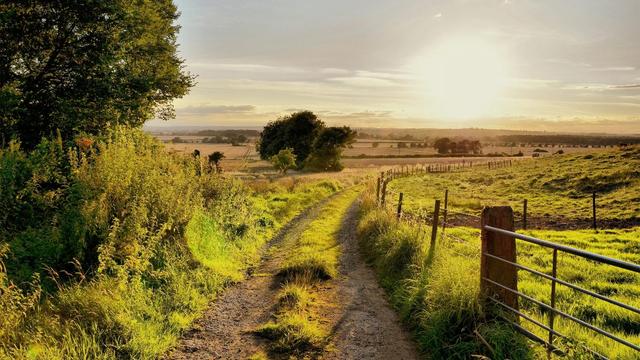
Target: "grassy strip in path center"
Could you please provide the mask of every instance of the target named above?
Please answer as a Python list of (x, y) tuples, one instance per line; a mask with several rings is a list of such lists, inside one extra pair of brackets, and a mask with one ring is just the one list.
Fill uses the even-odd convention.
[(338, 276), (338, 266), (340, 251), (338, 236), (344, 215), (349, 207), (360, 193), (361, 187), (354, 187), (336, 196), (326, 204), (317, 217), (290, 248), (280, 268), (278, 275), (282, 284), (274, 311), (273, 320), (256, 330), (258, 334), (270, 340), (269, 351), (273, 353), (296, 354), (321, 350), (327, 342), (329, 331), (322, 325), (316, 312), (318, 303), (316, 297), (321, 284)]

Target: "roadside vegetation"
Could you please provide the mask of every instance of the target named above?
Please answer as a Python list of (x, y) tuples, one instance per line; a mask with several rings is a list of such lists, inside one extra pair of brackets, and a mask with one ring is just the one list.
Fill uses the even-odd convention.
[[(405, 212), (417, 214), (425, 210), (431, 211), (434, 199), (443, 199), (445, 190), (449, 189), (449, 207), (452, 211), (478, 215), (484, 206), (511, 205), (519, 221), (522, 215), (523, 200), (528, 198), (528, 214), (529, 224), (551, 225), (563, 228), (570, 227), (589, 227), (592, 219), (591, 197), (594, 191), (597, 195), (597, 217), (602, 227), (628, 227), (640, 224), (640, 147), (629, 147), (587, 154), (560, 155), (529, 161), (516, 162), (513, 167), (494, 169), (478, 166), (469, 171), (438, 174), (428, 174), (403, 178), (390, 182), (389, 190), (404, 193)], [(453, 212), (450, 217), (455, 220), (458, 216)]]
[(86, 359), (155, 358), (172, 346), (178, 337), (225, 286), (244, 277), (245, 270), (259, 260), (261, 247), (282, 226), (307, 207), (339, 190), (341, 184), (330, 181), (261, 184), (251, 187), (212, 172), (199, 173), (199, 158), (168, 153), (160, 143), (138, 130), (120, 127), (99, 136), (86, 136), (78, 139), (75, 146), (66, 146), (62, 139), (44, 141), (31, 152), (23, 152), (17, 142), (0, 151), (0, 250), (3, 265), (0, 269), (0, 358)]
[(365, 193), (358, 230), (358, 234), (361, 250), (378, 275), (380, 283), (387, 293), (392, 304), (399, 313), (403, 321), (412, 331), (420, 349), (427, 359), (469, 359), (475, 354), (497, 359), (534, 359), (526, 341), (508, 326), (499, 321), (479, 303), (479, 248), (458, 247), (454, 244), (438, 242), (436, 246), (431, 247), (424, 228), (419, 223), (398, 222), (392, 212), (377, 208), (375, 204), (375, 189), (371, 188)]
[(284, 245), (287, 253), (277, 276), (283, 287), (278, 294), (275, 312), (272, 320), (256, 330), (258, 334), (270, 340), (269, 349), (272, 353), (300, 356), (319, 351), (327, 344), (330, 331), (317, 313), (319, 302), (328, 302), (332, 301), (322, 295), (322, 285), (338, 276), (338, 263), (340, 255), (340, 247), (338, 243), (338, 236), (345, 213), (359, 194), (360, 187), (348, 189), (332, 198), (322, 209), (316, 219), (312, 221), (306, 229), (294, 243)]

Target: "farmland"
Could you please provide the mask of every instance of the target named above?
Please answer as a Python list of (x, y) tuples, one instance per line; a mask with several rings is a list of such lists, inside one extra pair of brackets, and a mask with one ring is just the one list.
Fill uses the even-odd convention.
[[(389, 183), (390, 194), (404, 193), (403, 208), (408, 219), (400, 224), (389, 219), (395, 217), (395, 196), (388, 200), (388, 211), (365, 207), (360, 227), (361, 239), (369, 257), (406, 322), (417, 329), (419, 343), (426, 349), (434, 346), (433, 340), (439, 348), (455, 342), (457, 356), (466, 357), (481, 343), (477, 334), (457, 335), (453, 340), (437, 336), (442, 330), (424, 319), (456, 327), (461, 316), (478, 328), (483, 337), (501, 357), (506, 356), (502, 348), (504, 332), (485, 329), (494, 325), (478, 310), (480, 305), (466, 300), (478, 297), (480, 286), (480, 249), (479, 210), (485, 206), (512, 205), (516, 212), (516, 226), (520, 228), (522, 199), (527, 198), (532, 205), (529, 226), (535, 230), (518, 231), (524, 234), (636, 264), (640, 262), (639, 187), (640, 175), (637, 171), (640, 159), (640, 148), (609, 151), (586, 155), (568, 155), (519, 163), (513, 167), (400, 177)], [(559, 253), (557, 278), (635, 307), (640, 306), (640, 276), (636, 273), (587, 260), (574, 255)], [(556, 293), (556, 308), (635, 344), (640, 340), (640, 319), (637, 314), (560, 285)], [(634, 359), (637, 355), (635, 351), (566, 319), (556, 318), (555, 330), (574, 339), (577, 343), (560, 342), (563, 349), (569, 349), (570, 357), (589, 357), (580, 343), (612, 359)], [(552, 250), (518, 240), (517, 255), (518, 263), (546, 274), (551, 272)], [(428, 246), (429, 221), (435, 199), (444, 199), (444, 189), (449, 189), (449, 210), (446, 234), (440, 234), (436, 245)], [(528, 296), (548, 304), (550, 300), (550, 281), (525, 271), (519, 271), (518, 289)], [(521, 310), (546, 325), (549, 313), (532, 302), (522, 299), (520, 303)], [(598, 208), (601, 230), (595, 232), (589, 228), (591, 206), (589, 194), (594, 191), (598, 193)], [(513, 350), (511, 358), (545, 357), (543, 347), (537, 347), (531, 352)], [(523, 319), (524, 327), (543, 338), (547, 335), (545, 331)], [(426, 256), (432, 264), (426, 269), (419, 261)], [(434, 292), (449, 300), (442, 302), (432, 298)], [(445, 315), (452, 312), (460, 314), (455, 321)], [(414, 302), (418, 294), (427, 298), (419, 303)], [(448, 286), (440, 284), (442, 278), (448, 279)], [(419, 306), (408, 312), (408, 306)], [(416, 268), (409, 271), (412, 262)]]

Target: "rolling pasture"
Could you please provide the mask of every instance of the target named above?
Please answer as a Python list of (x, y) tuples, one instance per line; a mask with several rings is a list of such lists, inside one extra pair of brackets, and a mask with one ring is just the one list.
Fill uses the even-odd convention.
[[(445, 189), (449, 189), (447, 230), (439, 235), (435, 258), (456, 275), (447, 275), (451, 281), (448, 291), (455, 293), (478, 294), (480, 287), (480, 210), (486, 206), (508, 205), (514, 208), (516, 229), (522, 229), (522, 201), (528, 199), (528, 230), (517, 231), (530, 236), (632, 263), (640, 264), (640, 148), (626, 148), (590, 154), (575, 154), (525, 161), (511, 167), (498, 169), (479, 168), (469, 171), (401, 177), (388, 183), (387, 216), (394, 217), (397, 194), (403, 192), (403, 211), (408, 225), (396, 225), (397, 242), (412, 240), (427, 243), (427, 223), (432, 215), (435, 198), (444, 200)], [(640, 274), (559, 252), (557, 278), (636, 308), (640, 307)], [(640, 343), (640, 315), (586, 295), (560, 284), (556, 291), (556, 308), (635, 344)], [(569, 342), (559, 339), (554, 343), (576, 357), (590, 355), (583, 350), (582, 344), (612, 359), (636, 359), (637, 352), (569, 320), (556, 316), (554, 329), (576, 341)], [(551, 275), (553, 250), (517, 240), (517, 263)], [(522, 293), (546, 304), (550, 303), (551, 281), (525, 271), (518, 271), (518, 288)], [(545, 324), (549, 321), (549, 312), (530, 301), (521, 298), (519, 307), (525, 314)], [(450, 311), (475, 311), (475, 306), (461, 298), (446, 305)], [(591, 195), (594, 191), (597, 195), (598, 231), (590, 229), (592, 218)], [(546, 340), (547, 332), (525, 320), (520, 320), (521, 325)], [(421, 277), (445, 276), (432, 273), (410, 275), (405, 281), (416, 281)], [(535, 357), (545, 356), (543, 347), (534, 347)], [(376, 261), (392, 255), (392, 251), (386, 254), (374, 254)], [(430, 326), (417, 324), (421, 331), (429, 331)], [(473, 275), (463, 274), (452, 269), (465, 269)], [(365, 230), (373, 220), (365, 217)], [(434, 310), (424, 310), (433, 317)], [(369, 233), (368, 238), (377, 238)]]

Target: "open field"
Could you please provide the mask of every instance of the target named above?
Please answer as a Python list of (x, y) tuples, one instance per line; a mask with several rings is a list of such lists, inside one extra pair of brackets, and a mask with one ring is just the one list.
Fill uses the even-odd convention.
[[(402, 314), (415, 301), (408, 295), (418, 293), (430, 300), (432, 295), (450, 299), (436, 306), (428, 305), (417, 312), (409, 312), (404, 321), (417, 328), (419, 338), (425, 334), (432, 334), (423, 339), (425, 348), (433, 345), (434, 338), (445, 343), (450, 340), (439, 338), (442, 329), (419, 320), (426, 318), (439, 322), (445, 312), (458, 311), (470, 318), (465, 323), (481, 328), (485, 321), (469, 298), (477, 298), (480, 285), (480, 210), (486, 206), (510, 205), (515, 208), (517, 227), (521, 216), (518, 212), (525, 197), (529, 200), (529, 227), (537, 230), (518, 231), (527, 235), (633, 263), (640, 264), (640, 172), (640, 147), (612, 150), (585, 155), (577, 154), (525, 161), (508, 168), (494, 169), (481, 168), (452, 173), (424, 174), (397, 178), (389, 183), (388, 209), (366, 208), (361, 223), (361, 238), (383, 281)], [(594, 292), (635, 307), (640, 307), (640, 274), (598, 263), (561, 252), (558, 257), (558, 278)], [(640, 343), (640, 315), (592, 297), (559, 284), (556, 293), (556, 308), (635, 344)], [(570, 352), (569, 358), (590, 358), (580, 343), (612, 359), (636, 359), (637, 352), (564, 318), (556, 317), (555, 330), (570, 337), (578, 343), (559, 340), (557, 344)], [(552, 250), (517, 240), (517, 263), (547, 274), (551, 274)], [(449, 189), (449, 210), (446, 235), (439, 234), (435, 246), (429, 246), (430, 227), (428, 223), (435, 199), (443, 199), (445, 189)], [(518, 289), (527, 295), (546, 304), (550, 303), (550, 281), (525, 271), (518, 271)], [(542, 323), (548, 323), (548, 312), (526, 299), (520, 299), (520, 309)], [(589, 230), (591, 209), (589, 193), (597, 190), (600, 231)], [(395, 202), (400, 191), (404, 193), (403, 210), (409, 215), (403, 223), (395, 221)], [(545, 356), (543, 347), (535, 347), (529, 352), (511, 354), (512, 358), (537, 358)], [(521, 324), (545, 340), (548, 333), (523, 319)], [(418, 263), (421, 259), (441, 265), (422, 269)], [(471, 340), (458, 354), (464, 354), (475, 346)], [(393, 269), (410, 267), (413, 262), (417, 269), (398, 272)], [(440, 277), (447, 277), (448, 285), (435, 285)], [(491, 332), (484, 337), (496, 349)], [(442, 267), (453, 272), (445, 275), (439, 272)], [(565, 230), (578, 227), (584, 230)]]
[[(344, 153), (345, 157), (342, 161), (346, 168), (379, 170), (395, 166), (446, 163), (455, 163), (463, 161), (483, 162), (493, 160), (510, 158), (501, 156), (497, 158), (491, 156), (466, 158), (462, 157), (433, 157), (438, 154), (434, 148), (397, 148), (397, 142), (380, 141), (378, 148), (373, 148), (370, 142), (359, 140), (350, 148), (345, 149)], [(255, 144), (249, 143), (236, 146), (229, 144), (208, 144), (197, 142), (201, 140), (202, 136), (181, 136), (184, 140), (195, 141), (191, 143), (177, 143), (165, 142), (165, 146), (171, 151), (190, 154), (197, 148), (203, 156), (219, 151), (225, 153), (225, 158), (222, 163), (225, 172), (262, 174), (275, 173), (271, 164), (267, 161), (261, 160), (255, 149)], [(515, 154), (522, 151), (525, 157), (531, 156), (537, 147), (512, 147), (487, 146), (483, 149), (485, 154)], [(605, 150), (601, 149), (565, 147), (561, 149), (567, 153), (592, 153)], [(541, 156), (549, 156), (561, 148), (543, 148), (548, 151)], [(166, 141), (170, 140), (173, 136), (155, 136)], [(522, 159), (522, 157), (515, 157), (512, 159)]]
[(588, 228), (591, 224), (592, 214), (592, 193), (597, 192), (597, 217), (601, 227), (626, 227), (640, 224), (640, 148), (630, 148), (622, 150), (610, 150), (584, 155), (564, 155), (518, 162), (512, 167), (497, 169), (482, 167), (457, 173), (431, 174), (401, 178), (390, 183), (389, 189), (396, 193), (405, 192), (404, 207), (409, 214), (432, 210), (434, 199), (444, 199), (445, 188), (449, 190), (449, 207), (452, 212), (451, 219), (462, 219), (466, 217), (455, 212), (478, 215), (484, 206), (511, 205), (521, 220), (524, 199), (528, 199), (528, 227)]

